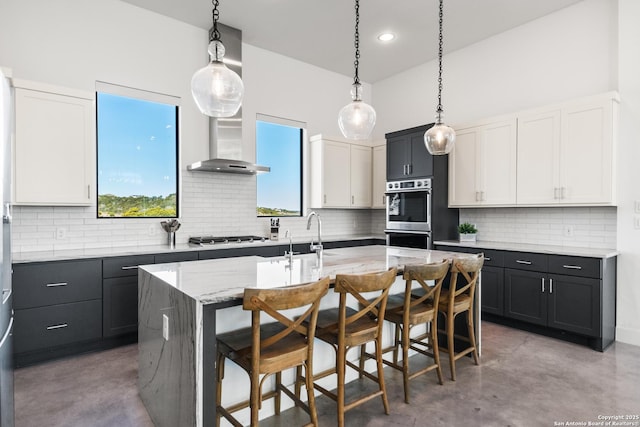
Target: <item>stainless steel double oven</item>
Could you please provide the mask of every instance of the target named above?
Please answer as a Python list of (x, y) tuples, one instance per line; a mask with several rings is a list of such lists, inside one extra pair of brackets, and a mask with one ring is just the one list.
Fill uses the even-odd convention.
[(386, 191), (386, 226), (385, 230), (388, 245), (429, 249), (432, 245), (431, 238), (432, 227), (431, 223), (432, 195), (432, 178), (421, 178), (419, 179), (387, 182)]

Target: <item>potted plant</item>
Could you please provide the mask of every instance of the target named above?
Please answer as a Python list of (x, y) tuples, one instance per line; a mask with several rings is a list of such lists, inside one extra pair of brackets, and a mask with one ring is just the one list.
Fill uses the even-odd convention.
[(458, 226), (459, 236), (459, 241), (470, 241), (475, 242), (476, 240), (477, 231), (476, 226), (472, 224), (467, 222), (463, 222)]

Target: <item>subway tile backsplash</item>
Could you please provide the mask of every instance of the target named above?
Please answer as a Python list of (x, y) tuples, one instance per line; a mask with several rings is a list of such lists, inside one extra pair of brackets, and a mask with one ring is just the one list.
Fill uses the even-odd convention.
[[(166, 244), (166, 234), (160, 227), (160, 219), (129, 218), (97, 219), (95, 206), (87, 207), (49, 207), (13, 206), (12, 238), (13, 252), (49, 250), (84, 249)], [(224, 236), (243, 234), (269, 235), (269, 218), (256, 218), (256, 177), (248, 175), (201, 173), (183, 171), (181, 192), (180, 221), (182, 225), (177, 234), (177, 244), (186, 243), (189, 236), (213, 235)], [(324, 236), (348, 236), (372, 234), (372, 223), (378, 224), (380, 220), (372, 221), (372, 216), (382, 217), (382, 227), (373, 232), (380, 234), (384, 228), (384, 211), (323, 209), (317, 211), (321, 216)], [(280, 218), (280, 240), (284, 240), (285, 230), (289, 229), (296, 240), (309, 239), (316, 234), (315, 219), (310, 230), (306, 230), (306, 217)]]
[[(160, 226), (160, 219), (127, 218), (97, 219), (95, 207), (47, 207), (13, 206), (12, 240), (14, 252), (47, 250), (85, 249), (166, 244), (166, 235)], [(477, 224), (479, 240), (586, 247), (616, 248), (616, 207), (570, 208), (548, 208), (492, 208), (460, 209), (460, 221)], [(200, 173), (183, 171), (181, 195), (181, 227), (177, 234), (177, 244), (186, 243), (189, 236), (249, 234), (269, 236), (269, 218), (255, 217), (256, 176), (228, 174)], [(385, 213), (383, 209), (374, 210), (322, 209), (317, 211), (321, 216), (324, 236), (383, 235), (385, 226)], [(280, 240), (285, 240), (285, 230), (289, 229), (295, 240), (311, 239), (316, 233), (315, 219), (310, 230), (306, 230), (306, 217), (280, 219)]]
[(550, 207), (548, 208), (492, 208), (460, 209), (460, 221), (475, 224), (478, 229), (477, 239), (491, 241), (568, 246), (602, 248), (616, 248), (616, 207)]

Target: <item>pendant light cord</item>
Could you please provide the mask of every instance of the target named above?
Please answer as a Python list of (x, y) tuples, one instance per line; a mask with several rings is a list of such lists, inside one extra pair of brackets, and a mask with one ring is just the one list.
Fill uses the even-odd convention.
[(442, 84), (442, 67), (443, 45), (443, 0), (440, 0), (439, 5), (439, 50), (438, 54), (439, 62), (438, 87), (438, 100), (437, 113), (440, 114), (443, 112), (441, 97), (443, 85)]
[(219, 7), (219, 0), (212, 0), (213, 9), (212, 12), (212, 16), (213, 26), (209, 33), (209, 41), (220, 40), (220, 33), (217, 27), (219, 16), (218, 5)]
[(355, 39), (354, 37), (355, 55), (354, 65), (355, 67), (354, 84), (360, 84), (359, 76), (358, 72), (360, 55), (359, 46), (359, 0), (355, 0), (355, 14), (356, 18), (355, 25)]

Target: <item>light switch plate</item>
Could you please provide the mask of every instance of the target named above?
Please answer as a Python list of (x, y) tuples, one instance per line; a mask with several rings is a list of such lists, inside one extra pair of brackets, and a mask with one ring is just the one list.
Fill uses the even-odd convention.
[(162, 333), (163, 337), (167, 342), (169, 339), (169, 319), (167, 315), (163, 313), (162, 324)]

